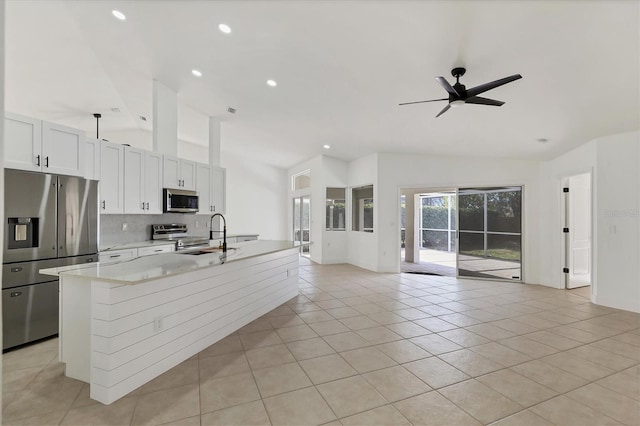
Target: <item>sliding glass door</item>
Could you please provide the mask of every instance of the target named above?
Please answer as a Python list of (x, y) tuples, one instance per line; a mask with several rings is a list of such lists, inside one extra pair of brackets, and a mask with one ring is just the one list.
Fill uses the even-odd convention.
[(522, 276), (522, 187), (498, 187), (496, 188), (462, 188), (458, 190), (458, 276), (513, 280), (520, 281)]
[(300, 251), (303, 256), (309, 256), (310, 254), (309, 248), (310, 238), (310, 196), (304, 196), (302, 197), (293, 198), (293, 242), (300, 244)]

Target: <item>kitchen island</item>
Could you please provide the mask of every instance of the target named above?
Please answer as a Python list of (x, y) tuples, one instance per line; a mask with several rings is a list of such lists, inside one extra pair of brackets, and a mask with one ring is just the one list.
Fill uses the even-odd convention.
[(233, 244), (227, 253), (176, 252), (140, 257), (123, 261), (47, 269), (40, 273), (60, 276), (60, 361), (66, 364), (66, 376), (90, 383), (90, 398), (108, 405), (297, 295), (299, 248), (289, 241), (258, 240)]

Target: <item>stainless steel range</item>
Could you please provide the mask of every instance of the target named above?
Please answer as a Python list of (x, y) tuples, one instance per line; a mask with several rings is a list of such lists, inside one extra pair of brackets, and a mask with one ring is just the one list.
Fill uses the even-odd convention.
[(5, 169), (5, 233), (2, 283), (3, 349), (9, 348), (58, 334), (58, 280), (52, 277), (39, 274), (39, 269), (97, 261), (98, 211), (97, 182), (75, 177), (37, 173)]
[(188, 228), (186, 224), (181, 224), (176, 223), (172, 224), (162, 224), (152, 225), (152, 239), (174, 242), (176, 243), (176, 250), (183, 250), (201, 248), (209, 246), (209, 239), (204, 236), (188, 236)]

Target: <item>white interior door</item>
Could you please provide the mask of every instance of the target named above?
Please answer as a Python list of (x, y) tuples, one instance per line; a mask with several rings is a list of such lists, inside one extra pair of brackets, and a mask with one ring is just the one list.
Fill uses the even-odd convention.
[(591, 207), (591, 173), (568, 177), (568, 186), (567, 215), (569, 231), (567, 241), (568, 265), (569, 271), (567, 279), (567, 288), (573, 288), (591, 285), (591, 241), (592, 237), (591, 230), (592, 226)]

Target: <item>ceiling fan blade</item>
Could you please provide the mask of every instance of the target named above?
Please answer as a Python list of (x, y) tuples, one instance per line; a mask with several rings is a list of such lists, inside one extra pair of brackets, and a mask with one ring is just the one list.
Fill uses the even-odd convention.
[(447, 104), (444, 108), (444, 109), (440, 111), (440, 113), (435, 117), (437, 118), (443, 114), (450, 109), (450, 104)]
[(508, 83), (522, 78), (521, 74), (518, 74), (507, 77), (491, 82), (480, 85), (467, 90), (467, 96), (472, 97), (487, 91)]
[(450, 94), (455, 96), (456, 97), (461, 97), (458, 93), (450, 84), (444, 77), (440, 76), (435, 78), (443, 88)]
[(505, 103), (504, 102), (487, 98), (479, 97), (477, 96), (473, 96), (466, 99), (465, 98), (465, 103), (474, 104), (488, 105), (495, 106), (501, 106)]
[(448, 98), (444, 98), (442, 99), (427, 100), (421, 101), (416, 101), (412, 102), (400, 103), (399, 106), (412, 104), (423, 103), (439, 101), (443, 101), (448, 100)]

